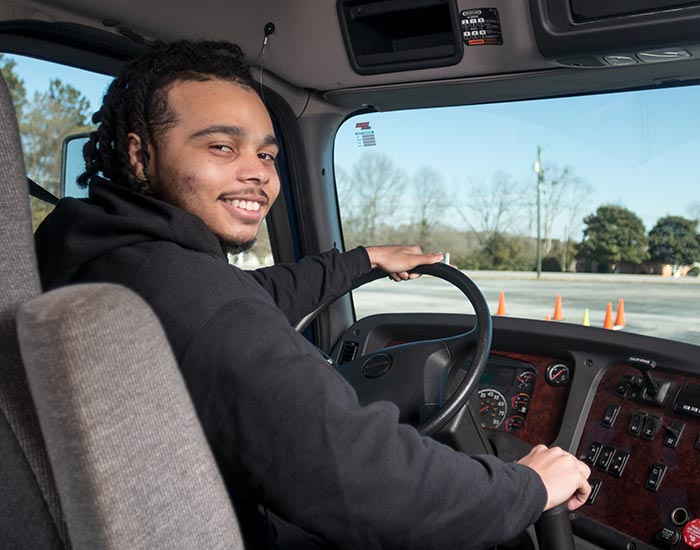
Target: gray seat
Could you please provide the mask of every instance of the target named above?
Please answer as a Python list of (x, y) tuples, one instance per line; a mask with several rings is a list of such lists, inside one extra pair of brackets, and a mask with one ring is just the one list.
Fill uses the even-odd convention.
[(75, 285), (40, 295), (31, 231), (29, 202), (16, 122), (7, 87), (0, 77), (0, 243), (0, 379), (0, 540), (3, 548), (65, 548), (86, 549), (243, 548), (236, 518), (162, 328), (148, 306), (129, 290), (113, 285)]
[(4, 547), (18, 549), (69, 548), (68, 536), (51, 470), (20, 357), (15, 324), (15, 315), (20, 304), (40, 294), (40, 285), (34, 255), (26, 180), (14, 110), (6, 84), (0, 74), (0, 243), (0, 374), (0, 538)]

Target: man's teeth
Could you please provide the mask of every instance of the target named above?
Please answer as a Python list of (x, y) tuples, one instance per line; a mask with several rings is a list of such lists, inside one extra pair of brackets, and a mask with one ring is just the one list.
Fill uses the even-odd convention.
[(252, 201), (248, 201), (235, 199), (230, 202), (234, 207), (238, 207), (250, 211), (258, 211), (260, 208), (260, 203)]

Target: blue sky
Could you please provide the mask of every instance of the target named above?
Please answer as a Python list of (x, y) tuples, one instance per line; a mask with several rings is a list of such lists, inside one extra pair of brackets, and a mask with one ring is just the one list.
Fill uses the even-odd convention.
[[(434, 167), (443, 174), (446, 185), (462, 199), (468, 202), (470, 186), (478, 181), (489, 182), (493, 173), (499, 170), (508, 174), (516, 181), (535, 188), (536, 176), (532, 170), (538, 145), (542, 147), (542, 163), (545, 168), (552, 163), (572, 166), (577, 176), (589, 184), (593, 190), (586, 213), (592, 213), (598, 205), (614, 203), (627, 207), (640, 216), (649, 231), (659, 217), (670, 215), (688, 216), (688, 204), (700, 202), (700, 86), (466, 107), (370, 114), (351, 119), (340, 129), (336, 142), (336, 163), (348, 168), (359, 160), (364, 151), (370, 150), (388, 155), (409, 174), (424, 166)], [(50, 78), (57, 77), (81, 90), (96, 110), (110, 81), (110, 77), (20, 56), (10, 56), (18, 62), (17, 71), (24, 80), (30, 99), (35, 91), (47, 90)], [(369, 148), (358, 147), (355, 132), (356, 121), (369, 121), (375, 133), (377, 146)]]
[(8, 58), (14, 59), (17, 63), (16, 71), (24, 81), (28, 96), (30, 100), (35, 91), (44, 91), (48, 89), (50, 80), (54, 78), (59, 78), (63, 81), (69, 83), (82, 92), (84, 96), (88, 99), (93, 110), (97, 109), (106, 90), (111, 81), (110, 77), (78, 69), (27, 57), (6, 54)]

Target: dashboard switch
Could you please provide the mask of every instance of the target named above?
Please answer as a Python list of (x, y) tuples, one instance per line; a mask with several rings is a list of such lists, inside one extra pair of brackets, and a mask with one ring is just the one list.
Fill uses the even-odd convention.
[(645, 485), (645, 487), (650, 490), (656, 492), (660, 485), (666, 472), (667, 466), (662, 463), (655, 463), (651, 466)]
[(588, 498), (586, 502), (587, 505), (592, 505), (595, 501), (602, 485), (602, 480), (598, 479), (589, 479), (589, 483), (591, 488), (591, 491)]
[(629, 384), (630, 390), (628, 397), (630, 400), (639, 401), (642, 399), (644, 392), (644, 382), (641, 377), (633, 376), (630, 380)]
[(599, 458), (596, 463), (597, 468), (602, 471), (607, 472), (610, 466), (615, 450), (612, 446), (607, 445), (602, 448)]
[(615, 390), (615, 394), (620, 397), (624, 397), (627, 393), (632, 377), (633, 376), (629, 374), (625, 374), (622, 378), (620, 383)]
[(663, 427), (665, 434), (664, 440), (663, 444), (668, 447), (673, 448), (677, 447), (678, 443), (683, 432), (685, 426), (685, 422), (678, 420), (673, 420), (670, 426), (665, 426)]
[(681, 540), (681, 536), (679, 532), (675, 529), (664, 527), (656, 536), (657, 540), (666, 546), (674, 546), (678, 544)]
[(641, 438), (649, 441), (653, 440), (657, 433), (659, 429), (661, 417), (650, 415), (645, 418), (644, 423), (642, 429)]
[(614, 454), (609, 471), (610, 474), (616, 477), (621, 477), (630, 455), (629, 452), (617, 449)]
[(610, 404), (607, 408), (601, 423), (603, 426), (608, 428), (612, 427), (616, 419), (620, 409), (620, 406), (615, 404)]
[(642, 431), (642, 427), (645, 419), (647, 415), (643, 412), (639, 411), (633, 414), (630, 418), (628, 425), (628, 434), (636, 437), (640, 435)]
[(586, 454), (582, 459), (585, 462), (590, 466), (593, 466), (596, 462), (599, 456), (602, 447), (602, 443), (595, 441), (592, 442), (587, 451)]

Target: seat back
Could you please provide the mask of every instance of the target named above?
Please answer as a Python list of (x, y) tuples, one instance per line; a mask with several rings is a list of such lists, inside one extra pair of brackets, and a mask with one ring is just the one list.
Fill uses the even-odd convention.
[(59, 501), (20, 356), (15, 325), (15, 314), (21, 303), (39, 294), (40, 286), (33, 249), (29, 197), (17, 123), (9, 91), (0, 75), (0, 244), (0, 353), (0, 539), (6, 548), (69, 548), (68, 539)]
[(18, 325), (21, 349), (64, 508), (72, 543), (75, 549), (120, 549), (141, 550), (165, 548), (212, 549), (242, 548), (233, 510), (164, 332), (152, 310), (133, 292), (117, 285), (87, 284), (56, 289), (24, 304), (19, 310)]
[(0, 74), (0, 310), (0, 544), (1, 548), (93, 550), (191, 548), (243, 548), (236, 518), (160, 323), (145, 303), (128, 290), (112, 285), (76, 285), (41, 295), (32, 236), (30, 205), (17, 125), (9, 93)]

